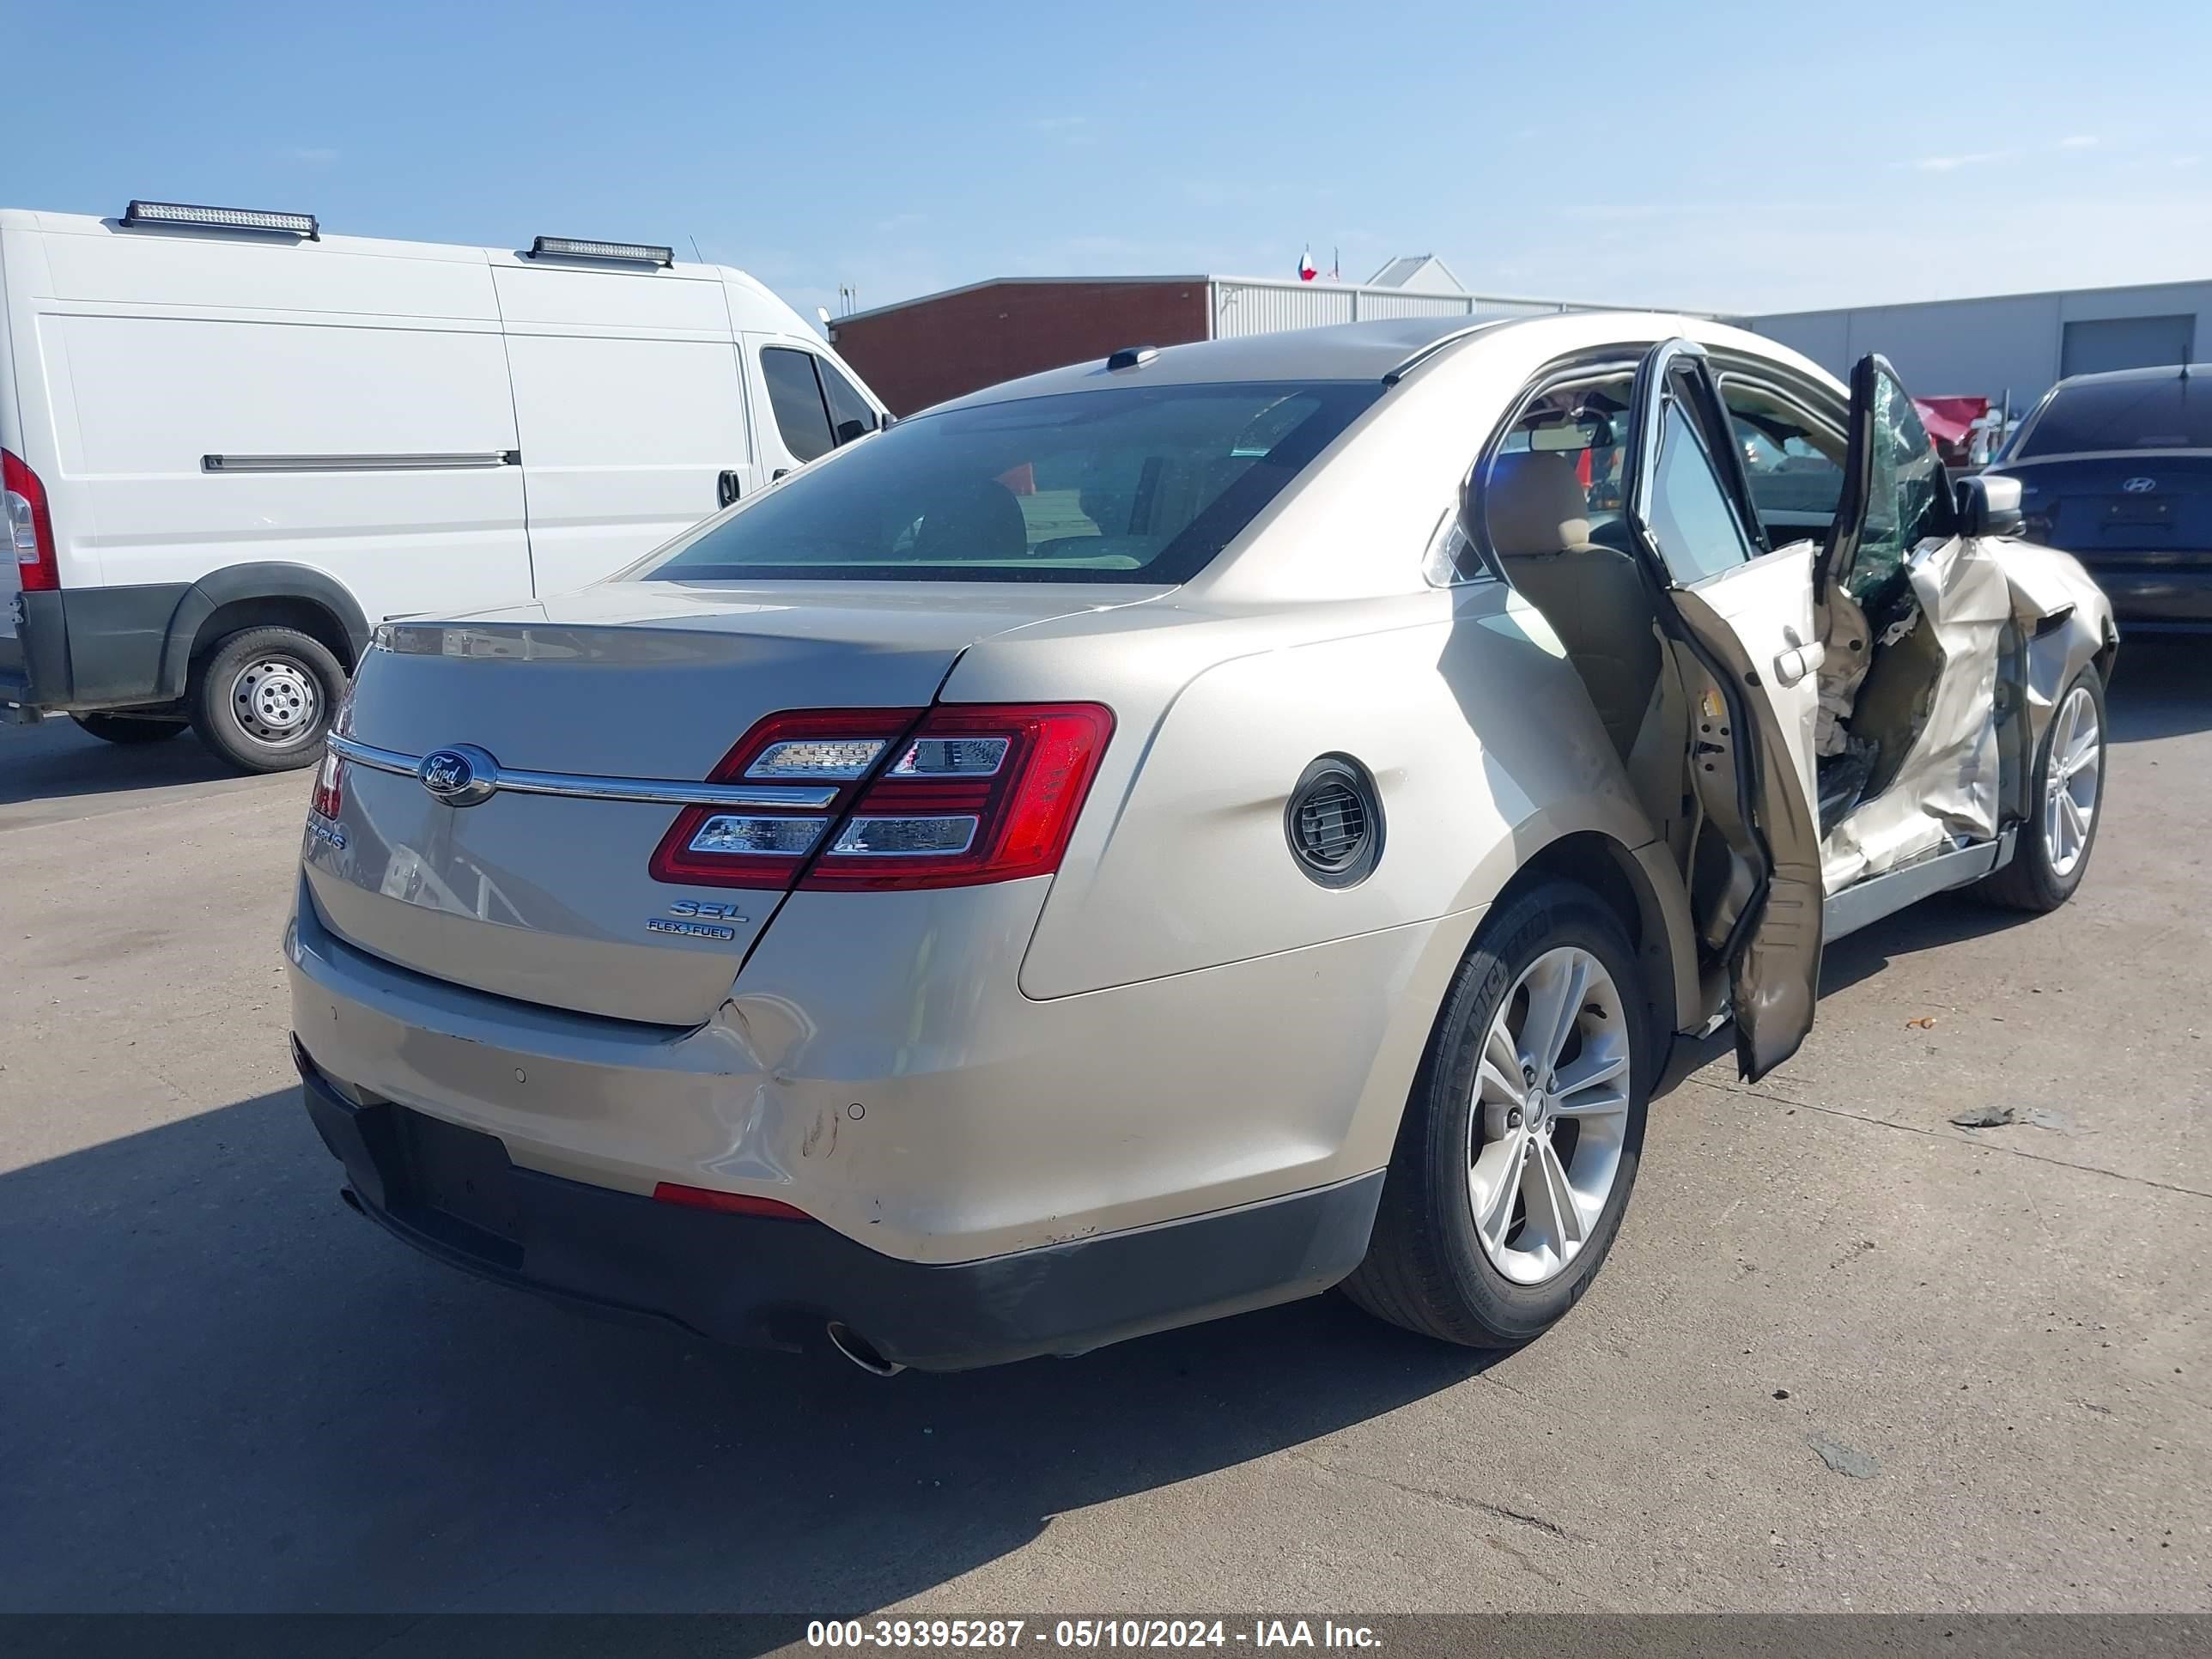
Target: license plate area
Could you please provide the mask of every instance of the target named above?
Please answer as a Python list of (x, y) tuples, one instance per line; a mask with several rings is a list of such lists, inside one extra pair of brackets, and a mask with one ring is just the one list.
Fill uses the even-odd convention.
[(2166, 527), (2171, 526), (2172, 504), (2170, 500), (2119, 497), (2109, 501), (2105, 507), (2104, 521), (2106, 525)]
[(394, 1135), (398, 1191), (392, 1194), (394, 1208), (410, 1212), (409, 1218), (429, 1231), (462, 1230), (476, 1237), (459, 1241), (482, 1252), (488, 1243), (506, 1247), (497, 1253), (519, 1252), (521, 1230), (512, 1188), (513, 1167), (498, 1138), (403, 1109), (395, 1110)]

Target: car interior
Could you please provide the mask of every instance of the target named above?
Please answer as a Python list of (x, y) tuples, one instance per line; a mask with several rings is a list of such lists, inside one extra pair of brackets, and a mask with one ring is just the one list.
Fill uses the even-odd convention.
[[(1483, 464), (1475, 518), (1497, 568), (1552, 624), (1653, 822), (1677, 848), (1708, 939), (1725, 935), (1741, 875), (1684, 778), (1696, 719), (1719, 707), (1695, 659), (1664, 649), (1657, 584), (1631, 545), (1621, 494), (1632, 376), (1618, 369), (1539, 390), (1518, 412)], [(1919, 811), (1945, 681), (1990, 678), (1997, 654), (1994, 638), (1926, 625), (1928, 604), (1949, 579), (1937, 572), (1913, 580), (1908, 556), (1923, 542), (1950, 533), (1948, 487), (1915, 421), (1882, 423), (1862, 549), (1820, 607), (1826, 652), (1815, 735), (1820, 818), (1831, 890), (1905, 859), (1946, 848), (1960, 833), (1993, 834), (1996, 750), (1972, 732), (1936, 732), (1959, 760), (1966, 793), (1987, 807), (1948, 805), (1933, 817)], [(1808, 541), (1825, 544), (1840, 498), (1847, 437), (1840, 414), (1821, 416), (1765, 383), (1723, 369), (1720, 383), (1765, 545), (1752, 554)], [(1851, 825), (1904, 779), (1907, 787), (1882, 811), (1883, 844), (1870, 855), (1855, 842)]]

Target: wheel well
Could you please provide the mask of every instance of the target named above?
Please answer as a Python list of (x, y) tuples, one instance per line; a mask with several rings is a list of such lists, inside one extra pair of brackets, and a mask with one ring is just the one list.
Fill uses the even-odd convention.
[(1504, 906), (1521, 892), (1547, 880), (1565, 879), (1588, 889), (1615, 915), (1637, 954), (1645, 988), (1662, 1032), (1672, 1033), (1678, 1024), (1674, 973), (1664, 915), (1632, 853), (1610, 836), (1594, 830), (1570, 834), (1547, 843), (1518, 869), (1498, 895), (1492, 909)]
[(261, 626), (282, 626), (306, 635), (325, 647), (349, 674), (354, 667), (354, 650), (343, 625), (331, 611), (313, 600), (293, 596), (266, 596), (230, 601), (219, 606), (201, 623), (194, 636), (191, 656), (197, 662), (222, 639), (246, 629)]

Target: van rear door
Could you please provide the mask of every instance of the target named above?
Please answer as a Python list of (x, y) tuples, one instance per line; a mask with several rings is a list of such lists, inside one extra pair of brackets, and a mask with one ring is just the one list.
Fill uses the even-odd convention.
[[(0, 228), (0, 448), (21, 458), (21, 432), (11, 345), (13, 319), (9, 303), (7, 245), (14, 231)], [(20, 671), (20, 649), (11, 645), (17, 636), (16, 601), (21, 586), (15, 550), (12, 544), (0, 557), (0, 640), (12, 642), (0, 651), (19, 659), (3, 665), (7, 670)]]
[(568, 592), (605, 577), (716, 511), (728, 496), (752, 493), (752, 458), (729, 313), (719, 277), (530, 264), (520, 258), (511, 265), (495, 265), (526, 483), (532, 554), (539, 594)]

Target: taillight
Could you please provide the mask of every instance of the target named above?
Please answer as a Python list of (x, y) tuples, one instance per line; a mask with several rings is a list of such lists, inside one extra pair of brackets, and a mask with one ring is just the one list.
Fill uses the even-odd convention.
[(956, 705), (934, 708), (889, 764), (878, 773), (799, 884), (811, 889), (883, 889), (964, 885), (1052, 873), (1057, 870), (1114, 725), (1111, 711), (1097, 704)]
[[(787, 712), (765, 717), (746, 733), (708, 776), (710, 783), (794, 787), (793, 795), (808, 794), (811, 802), (778, 805), (767, 788), (763, 793), (771, 804), (744, 807), (688, 806), (680, 812), (653, 855), (648, 870), (653, 878), (666, 883), (787, 890), (856, 793), (860, 783), (915, 724), (922, 710), (896, 708)], [(832, 792), (827, 803), (816, 804), (825, 791)]]
[[(326, 749), (319, 769), (310, 802), (310, 813), (336, 820), (343, 808), (345, 766), (343, 760)], [(350, 735), (354, 696), (354, 684), (349, 682), (340, 701), (331, 725), (331, 733), (340, 736)]]
[(310, 812), (334, 820), (339, 816), (343, 806), (343, 761), (335, 753), (326, 751), (320, 764), (310, 802)]
[(812, 785), (817, 804), (685, 807), (653, 853), (649, 872), (661, 882), (755, 888), (878, 889), (960, 886), (1050, 873), (1057, 869), (1114, 724), (1111, 711), (1095, 704), (942, 706), (927, 710), (834, 710), (779, 714), (757, 723), (714, 770), (710, 782)]
[(50, 514), (43, 484), (27, 465), (10, 451), (0, 450), (0, 498), (3, 504), (21, 588), (28, 592), (50, 592), (58, 589), (58, 569)]

